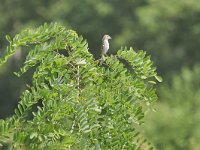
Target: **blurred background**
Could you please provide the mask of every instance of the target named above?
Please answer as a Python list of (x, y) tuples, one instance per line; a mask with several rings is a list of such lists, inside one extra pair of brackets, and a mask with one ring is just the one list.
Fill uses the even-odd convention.
[[(144, 133), (149, 140), (160, 150), (200, 150), (200, 52), (200, 0), (169, 0), (165, 1), (157, 0), (80, 0), (35, 0), (31, 1), (23, 0), (0, 0), (0, 55), (3, 56), (5, 48), (8, 44), (5, 39), (6, 33), (12, 37), (22, 29), (30, 27), (36, 27), (46, 22), (59, 22), (71, 29), (75, 30), (81, 35), (88, 40), (90, 51), (96, 58), (100, 58), (100, 51), (101, 39), (104, 34), (109, 34), (112, 38), (109, 54), (114, 53), (122, 46), (132, 47), (136, 50), (142, 49), (152, 56), (155, 65), (158, 69), (159, 74), (163, 77), (164, 81), (157, 86), (158, 90), (159, 99), (155, 107), (157, 111), (149, 113), (145, 121)], [(0, 68), (0, 118), (5, 118), (12, 115), (22, 92), (26, 88), (25, 84), (31, 82), (31, 76), (26, 74), (19, 78), (15, 77), (12, 71), (17, 71), (23, 62), (25, 54), (18, 51), (17, 54), (10, 59), (8, 63)]]

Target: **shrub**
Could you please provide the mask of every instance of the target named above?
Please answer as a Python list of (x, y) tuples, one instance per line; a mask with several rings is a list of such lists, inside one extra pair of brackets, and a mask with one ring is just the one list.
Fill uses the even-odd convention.
[(21, 48), (29, 50), (25, 61), (19, 72), (14, 73), (18, 76), (22, 75), (32, 68), (34, 68), (31, 85), (27, 85), (27, 89), (22, 94), (18, 105), (13, 116), (4, 120), (0, 120), (0, 145), (12, 149), (102, 149), (137, 149), (150, 147), (138, 131), (137, 128), (143, 121), (144, 113), (147, 109), (151, 108), (151, 104), (157, 100), (154, 85), (156, 83), (153, 79), (160, 80), (156, 73), (149, 56), (143, 51), (136, 52), (132, 49), (121, 48), (116, 55), (107, 56), (103, 65), (99, 65), (99, 60), (94, 60), (93, 55), (88, 52), (88, 45), (86, 41), (74, 31), (68, 30), (64, 27), (55, 23), (50, 25), (46, 24), (36, 29), (31, 29), (25, 30), (18, 34), (12, 39), (8, 36), (5, 36), (10, 43), (5, 54), (5, 57), (1, 59), (1, 64), (5, 63), (10, 56), (14, 54), (17, 49)]

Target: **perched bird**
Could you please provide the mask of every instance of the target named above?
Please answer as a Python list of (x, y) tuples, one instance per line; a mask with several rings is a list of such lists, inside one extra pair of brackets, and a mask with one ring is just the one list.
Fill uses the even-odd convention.
[(102, 43), (101, 54), (101, 65), (105, 59), (105, 56), (107, 52), (109, 49), (109, 40), (112, 39), (109, 35), (104, 35), (102, 39)]

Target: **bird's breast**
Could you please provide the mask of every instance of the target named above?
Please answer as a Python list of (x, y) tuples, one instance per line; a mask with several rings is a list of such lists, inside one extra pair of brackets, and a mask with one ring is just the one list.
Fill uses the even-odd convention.
[(105, 54), (106, 54), (109, 48), (109, 44), (108, 40), (104, 40), (103, 43), (103, 49)]

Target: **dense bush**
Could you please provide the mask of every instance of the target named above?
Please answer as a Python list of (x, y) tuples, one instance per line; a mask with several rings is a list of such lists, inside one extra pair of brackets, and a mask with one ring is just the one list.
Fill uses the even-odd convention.
[(83, 38), (78, 36), (75, 31), (69, 30), (62, 26), (55, 24), (45, 25), (33, 30), (30, 29), (23, 31), (12, 39), (8, 36), (6, 37), (10, 44), (7, 48), (5, 57), (0, 60), (2, 64), (20, 48), (28, 50), (28, 54), (24, 65), (16, 75), (20, 76), (25, 73), (31, 68), (35, 69), (33, 76), (31, 85), (27, 85), (28, 89), (24, 91), (20, 98), (19, 104), (15, 110), (15, 114), (11, 117), (0, 121), (0, 140), (1, 146), (8, 147), (11, 149), (52, 149), (56, 148), (65, 149), (130, 149), (150, 148), (143, 137), (139, 133), (137, 128), (143, 121), (144, 111), (150, 108), (152, 103), (157, 99), (154, 86), (155, 82), (154, 79), (160, 80), (156, 73), (149, 56), (146, 57), (144, 51), (135, 52), (131, 47), (130, 50), (124, 49), (120, 49), (116, 56), (106, 57), (106, 61), (103, 65), (99, 65), (99, 60), (94, 60), (93, 55), (88, 52), (87, 42)]

